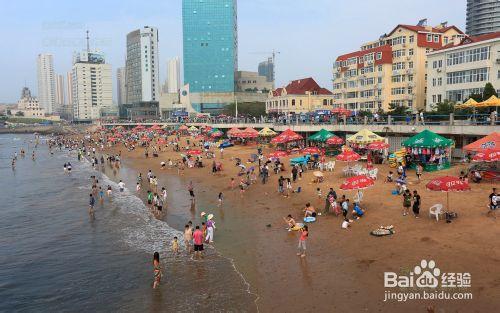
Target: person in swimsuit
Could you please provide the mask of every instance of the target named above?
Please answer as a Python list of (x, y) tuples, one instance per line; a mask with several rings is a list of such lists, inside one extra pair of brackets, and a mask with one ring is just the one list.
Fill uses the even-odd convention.
[(158, 287), (160, 284), (162, 276), (162, 269), (161, 269), (159, 253), (158, 252), (154, 252), (153, 262), (154, 272), (154, 280), (153, 287), (154, 289)]
[(89, 216), (92, 218), (94, 218), (94, 211), (95, 199), (92, 193), (91, 195), (90, 193), (89, 198)]
[(107, 187), (107, 196), (110, 197), (112, 193), (112, 188), (109, 184)]

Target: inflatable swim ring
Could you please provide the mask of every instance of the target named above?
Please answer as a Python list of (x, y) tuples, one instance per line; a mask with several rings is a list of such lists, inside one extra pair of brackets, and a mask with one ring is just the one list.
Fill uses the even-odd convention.
[(291, 230), (296, 231), (300, 230), (304, 225), (303, 223), (296, 223), (296, 224), (295, 226), (291, 228)]
[(315, 222), (316, 218), (311, 216), (306, 217), (304, 218), (304, 222), (307, 223)]

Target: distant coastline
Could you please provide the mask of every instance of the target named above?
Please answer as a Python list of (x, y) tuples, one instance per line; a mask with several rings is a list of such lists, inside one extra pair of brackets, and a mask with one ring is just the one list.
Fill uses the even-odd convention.
[(58, 125), (36, 125), (38, 126), (33, 126), (11, 127), (6, 127), (0, 128), (0, 134), (17, 134), (15, 133), (22, 134), (30, 133), (49, 134), (68, 134), (76, 132), (73, 128), (72, 130), (71, 127)]

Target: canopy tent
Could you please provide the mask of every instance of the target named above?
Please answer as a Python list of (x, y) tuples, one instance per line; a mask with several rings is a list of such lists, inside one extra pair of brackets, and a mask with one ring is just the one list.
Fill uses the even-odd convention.
[(456, 105), (455, 104), (454, 108), (459, 109), (463, 109), (477, 107), (478, 102), (472, 98), (469, 98), (467, 101), (462, 104)]
[(194, 126), (192, 126), (187, 129), (191, 132), (195, 132), (198, 131), (198, 128), (193, 125)]
[(350, 115), (352, 114), (351, 110), (346, 109), (339, 107), (340, 108), (335, 108), (330, 111), (334, 114), (341, 115), (351, 116)]
[(290, 129), (288, 129), (283, 132), (271, 140), (271, 143), (286, 143), (303, 139), (303, 137), (292, 130)]
[(311, 141), (321, 142), (325, 142), (330, 138), (334, 136), (334, 134), (324, 129), (321, 129), (321, 130), (310, 136), (307, 138)]
[(483, 152), (480, 152), (476, 153), (472, 160), (474, 162), (487, 162), (485, 163), (498, 162), (500, 159), (500, 150), (497, 150), (487, 149)]
[(188, 130), (188, 127), (185, 125), (181, 125), (178, 129), (178, 130), (183, 131)]
[(449, 139), (443, 137), (433, 132), (428, 130), (424, 130), (418, 134), (404, 141), (402, 144), (405, 147), (425, 148), (448, 147), (453, 145), (453, 141)]
[(478, 103), (477, 106), (481, 108), (488, 107), (495, 107), (500, 106), (500, 100), (497, 96), (493, 95), (490, 98), (484, 101)]
[(155, 125), (151, 126), (150, 130), (157, 131), (155, 130), (160, 130), (162, 129), (161, 126), (157, 125), (159, 124), (153, 124)]
[(343, 139), (339, 137), (334, 135), (326, 140), (326, 144), (331, 145), (340, 145), (344, 144), (344, 140)]
[(249, 127), (248, 127), (244, 130), (242, 131), (244, 132), (254, 134), (257, 136), (258, 136), (258, 131), (253, 128)]
[(478, 140), (463, 147), (464, 150), (469, 151), (478, 152), (482, 152), (487, 149), (500, 150), (500, 133), (498, 132), (494, 132), (489, 135)]
[(422, 163), (425, 171), (435, 171), (450, 168), (451, 153), (450, 148), (455, 143), (451, 140), (443, 137), (429, 130), (425, 130), (420, 133), (404, 141), (402, 144), (406, 149), (406, 155), (405, 157), (406, 161), (412, 164), (408, 164), (412, 169), (416, 167), (417, 163)]
[(277, 133), (271, 129), (267, 127), (264, 127), (263, 129), (258, 132), (259, 136), (266, 137), (274, 136), (278, 134)]
[(366, 145), (373, 142), (378, 142), (386, 140), (382, 137), (378, 135), (367, 129), (362, 129), (362, 130), (346, 139), (348, 143), (353, 143), (361, 145)]

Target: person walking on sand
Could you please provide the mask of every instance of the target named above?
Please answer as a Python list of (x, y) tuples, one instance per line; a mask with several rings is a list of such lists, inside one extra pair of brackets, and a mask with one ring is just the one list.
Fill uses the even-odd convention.
[(423, 170), (423, 167), (419, 162), (416, 166), (416, 174), (418, 182), (420, 183)]
[(223, 194), (221, 191), (218, 196), (218, 207), (222, 206), (223, 200)]
[(403, 194), (403, 216), (409, 215), (408, 214), (409, 209), (411, 206), (412, 196), (410, 191), (407, 189), (406, 189)]
[(489, 196), (489, 210), (487, 213), (488, 218), (490, 216), (494, 217), (496, 220), (496, 216), (495, 212), (498, 207), (498, 203), (500, 202), (500, 195), (498, 195), (497, 190), (498, 189), (494, 188), (493, 187), (492, 192)]
[(154, 276), (153, 289), (156, 289), (160, 284), (162, 276), (162, 271), (161, 267), (159, 254), (158, 252), (154, 252), (153, 260)]
[(421, 198), (416, 189), (415, 191), (414, 189), (413, 194), (413, 205), (412, 207), (415, 218), (419, 218), (419, 214), (421, 201)]
[(306, 224), (300, 231), (300, 236), (298, 245), (298, 249), (297, 256), (304, 257), (306, 256), (306, 243), (308, 236), (308, 227)]
[(333, 188), (330, 188), (328, 194), (326, 195), (325, 202), (324, 213), (327, 214), (332, 206), (331, 196), (335, 200), (337, 199), (337, 195)]
[(209, 214), (207, 218), (206, 226), (207, 228), (207, 232), (205, 240), (209, 243), (213, 243), (213, 238), (214, 234), (215, 224), (213, 220), (213, 214)]

